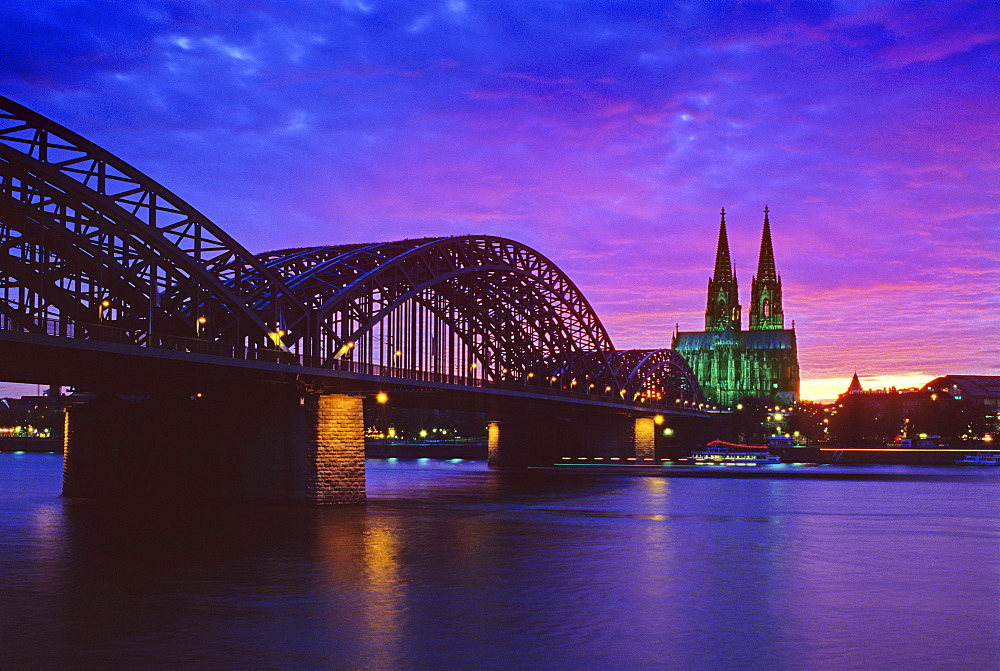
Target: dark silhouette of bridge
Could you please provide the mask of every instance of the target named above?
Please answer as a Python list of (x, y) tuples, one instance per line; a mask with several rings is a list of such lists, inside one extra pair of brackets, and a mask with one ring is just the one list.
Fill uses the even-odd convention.
[(67, 421), (65, 493), (72, 495), (136, 495), (150, 492), (211, 491), (225, 496), (321, 502), (364, 498), (361, 397), (385, 390), (400, 403), (480, 409), (489, 415), (492, 464), (552, 463), (554, 445), (571, 439), (582, 449), (655, 459), (654, 419), (704, 417), (708, 408), (684, 359), (670, 349), (618, 351), (589, 303), (569, 278), (543, 255), (513, 240), (489, 236), (463, 236), (289, 249), (253, 255), (191, 205), (125, 162), (62, 126), (5, 98), (0, 98), (0, 341), (0, 379), (76, 386), (103, 393), (93, 404), (70, 411)]

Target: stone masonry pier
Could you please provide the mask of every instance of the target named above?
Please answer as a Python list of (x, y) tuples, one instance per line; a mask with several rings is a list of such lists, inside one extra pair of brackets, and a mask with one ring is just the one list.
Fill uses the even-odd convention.
[(163, 500), (206, 499), (306, 504), (361, 503), (365, 500), (365, 480), (362, 396), (304, 393), (287, 385), (264, 385), (218, 395), (177, 393), (137, 397), (109, 394), (66, 411), (63, 495), (72, 497), (155, 499)]

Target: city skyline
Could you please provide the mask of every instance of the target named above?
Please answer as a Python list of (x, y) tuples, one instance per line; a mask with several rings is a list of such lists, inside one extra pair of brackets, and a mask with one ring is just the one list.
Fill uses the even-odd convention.
[(9, 4), (0, 9), (1, 93), (61, 123), (128, 161), (204, 212), (251, 251), (475, 232), (513, 238), (535, 248), (565, 271), (587, 296), (619, 348), (668, 347), (673, 328), (700, 329), (704, 322), (704, 291), (712, 270), (719, 210), (725, 206), (732, 254), (747, 304), (765, 206), (770, 206), (776, 262), (784, 284), (786, 322), (796, 321), (804, 398), (827, 401), (843, 391), (856, 370), (865, 386), (912, 386), (946, 374), (998, 374), (996, 249), (1000, 248), (999, 133), (993, 101), (1000, 90), (1000, 9), (988, 2), (900, 6), (896, 3), (739, 4), (724, 11), (712, 2), (666, 8), (589, 3), (566, 7), (464, 1), (382, 5), (358, 0), (320, 6), (309, 3), (230, 3), (225, 11), (184, 2), (93, 3), (56, 9), (55, 3)]

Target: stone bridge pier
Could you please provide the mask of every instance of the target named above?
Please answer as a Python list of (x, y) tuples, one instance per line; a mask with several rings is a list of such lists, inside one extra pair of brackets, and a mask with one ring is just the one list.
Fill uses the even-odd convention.
[(249, 386), (236, 393), (164, 394), (131, 398), (126, 395), (104, 394), (87, 404), (68, 408), (65, 421), (63, 496), (74, 497), (157, 499), (161, 500), (208, 499), (308, 504), (363, 503), (365, 498), (365, 475), (362, 397), (353, 395), (304, 393), (290, 385)]

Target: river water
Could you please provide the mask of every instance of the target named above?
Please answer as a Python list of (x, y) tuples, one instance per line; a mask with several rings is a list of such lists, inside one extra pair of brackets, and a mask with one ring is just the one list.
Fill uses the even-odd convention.
[(516, 473), (489, 471), (482, 462), (368, 460), (368, 506), (311, 508), (213, 506), (181, 507), (59, 498), (62, 458), (57, 454), (0, 454), (0, 669), (636, 669), (1000, 669), (1000, 469), (907, 467), (781, 467), (769, 477), (705, 478), (616, 475), (561, 469)]

